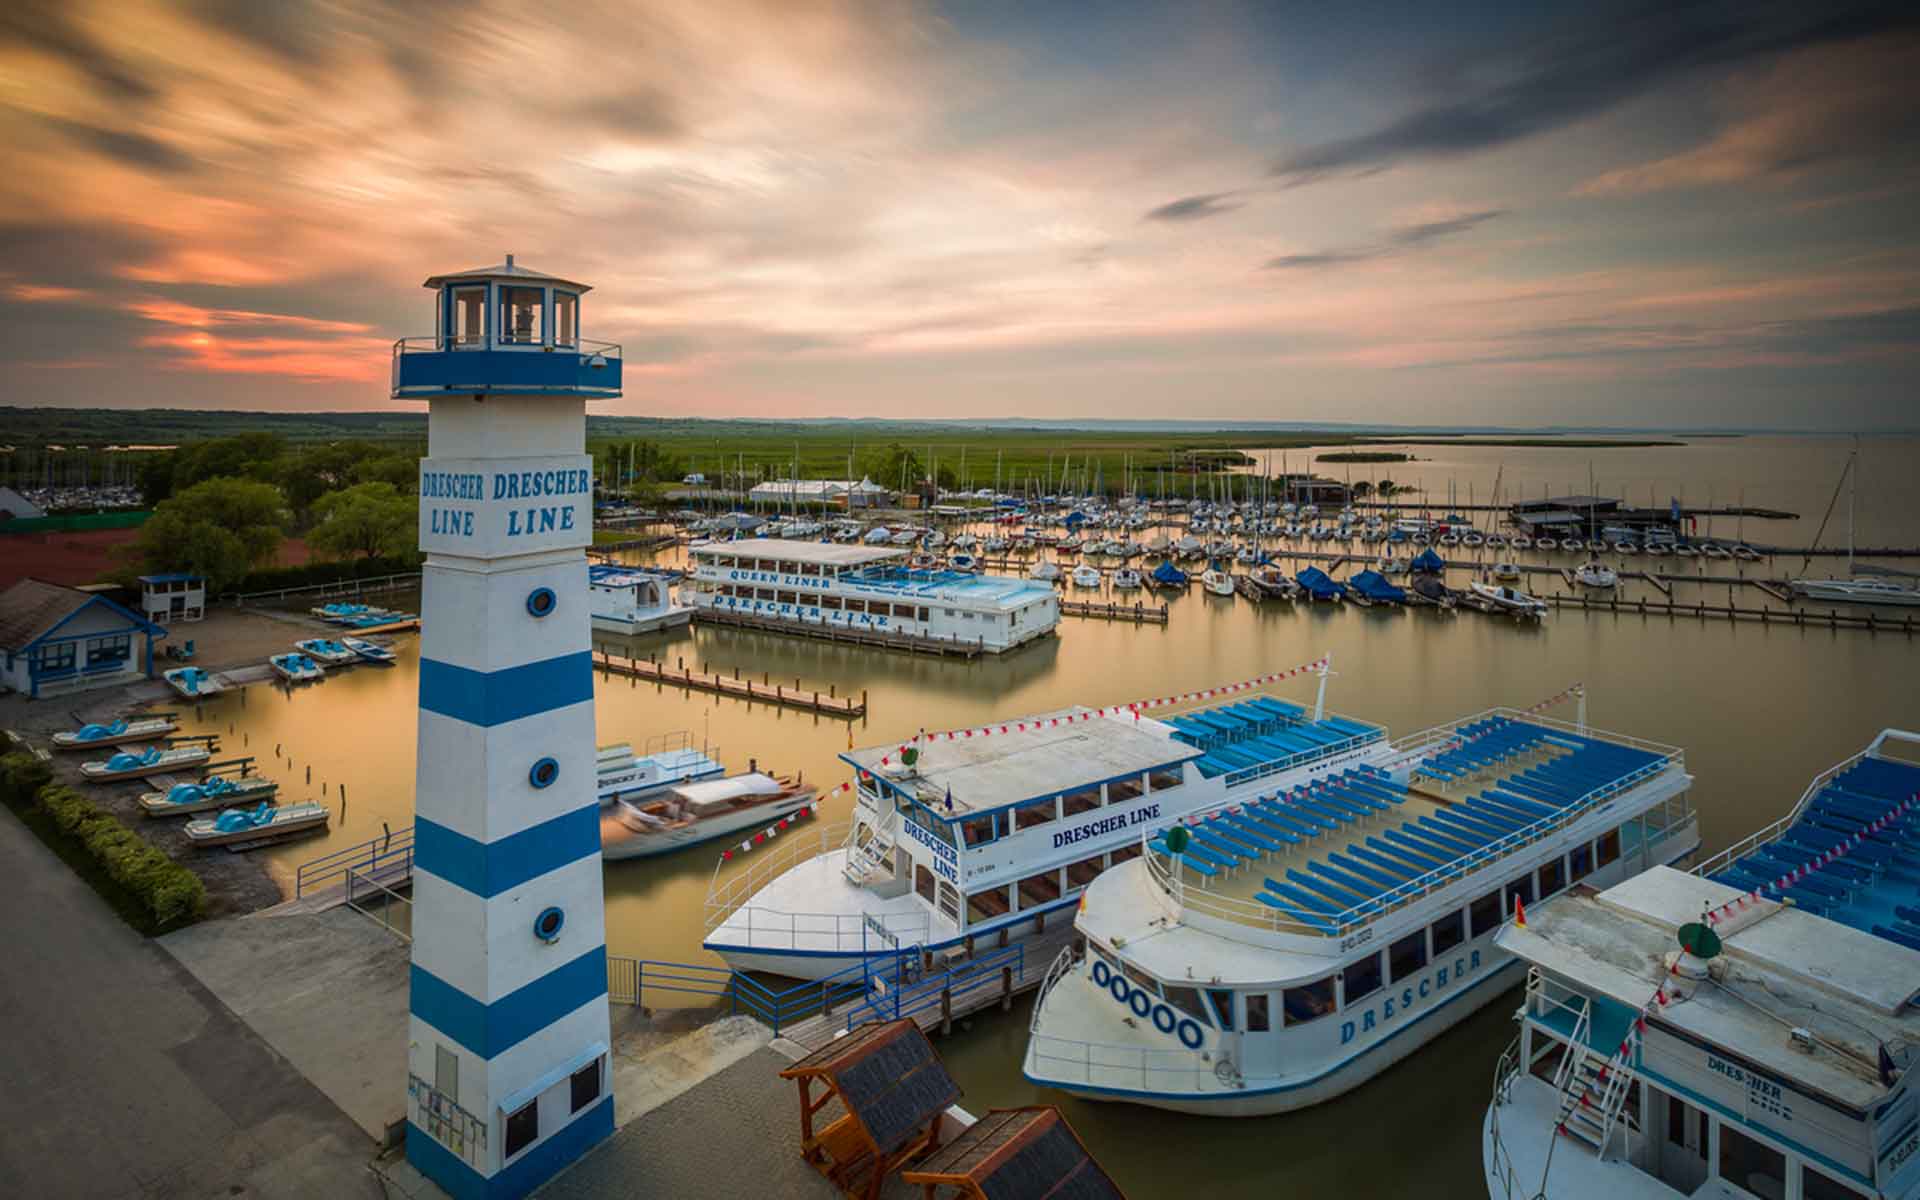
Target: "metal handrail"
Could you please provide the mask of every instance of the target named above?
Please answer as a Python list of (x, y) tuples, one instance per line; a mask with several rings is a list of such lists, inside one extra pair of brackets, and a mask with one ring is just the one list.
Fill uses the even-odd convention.
[[(559, 351), (569, 351), (585, 356), (598, 356), (615, 359), (622, 358), (622, 344), (592, 339), (577, 338), (570, 342), (546, 342), (541, 336), (522, 339), (495, 337), (493, 344), (509, 346), (537, 346)], [(488, 343), (485, 339), (473, 340), (441, 335), (419, 335), (395, 339), (391, 352), (392, 357), (397, 358), (407, 354), (432, 353), (464, 349), (487, 349)]]
[(1053, 960), (1037, 989), (1030, 1017), (1029, 1034), (1038, 1034), (1040, 1021), (1047, 997), (1052, 989), (1079, 962), (1073, 942), (1069, 942)]
[(400, 830), (319, 856), (296, 867), (295, 888), (296, 898), (302, 896), (310, 888), (340, 877), (350, 870), (359, 870), (368, 873), (399, 863), (410, 869), (414, 843), (414, 826), (410, 825)]
[[(370, 919), (376, 916), (362, 905), (355, 889), (355, 880), (360, 878), (361, 886), (370, 886), (385, 897), (378, 919), (389, 932), (411, 943), (411, 900), (387, 885), (369, 877), (363, 877), (358, 870), (349, 869), (346, 874), (346, 905)], [(406, 906), (403, 911), (408, 913), (408, 930), (404, 931), (395, 926), (390, 916), (395, 901)]]
[(1864, 749), (1815, 776), (1790, 811), (1784, 816), (1739, 840), (1724, 850), (1693, 867), (1691, 873), (1704, 878), (1730, 865), (1736, 860), (1778, 838), (1799, 819), (1805, 809), (1823, 789), (1843, 772), (1868, 756)]
[(847, 1010), (846, 1028), (850, 1030), (867, 1020), (886, 1020), (907, 1017), (948, 1002), (953, 998), (992, 984), (1000, 978), (1000, 968), (1009, 968), (1017, 978), (1024, 970), (1024, 944), (1016, 943), (911, 982), (904, 981), (902, 968), (911, 966), (909, 959), (919, 959), (918, 951), (896, 955), (890, 981), (884, 977), (864, 1001)]
[[(1206, 1079), (1217, 1078), (1213, 1069), (1205, 1065), (1196, 1052), (1183, 1049), (1161, 1049), (1070, 1039), (1035, 1033), (1029, 1038), (1029, 1052), (1036, 1064), (1053, 1063), (1079, 1067), (1086, 1084), (1094, 1084), (1094, 1070), (1138, 1073), (1141, 1090), (1171, 1090), (1175, 1084), (1186, 1084), (1192, 1092), (1203, 1090)], [(1056, 1078), (1062, 1073), (1055, 1067)]]
[(746, 869), (723, 881), (720, 875), (730, 860), (717, 857), (706, 900), (705, 932), (711, 932), (748, 901), (772, 877), (801, 862), (808, 861), (843, 845), (855, 824), (850, 819), (816, 827), (812, 837), (789, 834), (776, 850), (770, 848), (752, 859)]

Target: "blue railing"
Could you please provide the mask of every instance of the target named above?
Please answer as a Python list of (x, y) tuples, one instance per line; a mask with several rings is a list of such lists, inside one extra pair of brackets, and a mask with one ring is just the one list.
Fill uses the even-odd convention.
[(979, 989), (1001, 985), (1003, 970), (1010, 969), (1016, 984), (1024, 968), (1024, 945), (1017, 944), (982, 955), (942, 972), (929, 972), (915, 979), (911, 970), (918, 967), (917, 954), (898, 960), (909, 970), (893, 972), (892, 977), (847, 1011), (846, 1026), (849, 1030), (867, 1021), (883, 1021), (909, 1017)]
[(400, 875), (411, 875), (414, 844), (414, 826), (407, 826), (401, 830), (323, 855), (300, 865), (296, 870), (295, 897), (303, 896), (307, 890), (344, 879), (349, 870), (368, 876), (396, 869)]
[(730, 1015), (745, 1013), (770, 1026), (775, 1034), (795, 1021), (831, 1011), (868, 993), (870, 971), (865, 963), (857, 963), (823, 979), (802, 982), (783, 989), (772, 988), (749, 975), (722, 966), (624, 958), (608, 956), (610, 1002), (642, 1005), (647, 991), (726, 1000)]

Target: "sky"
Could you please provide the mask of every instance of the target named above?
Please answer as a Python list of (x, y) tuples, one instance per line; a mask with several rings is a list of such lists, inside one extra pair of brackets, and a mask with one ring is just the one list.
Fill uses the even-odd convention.
[(588, 282), (582, 333), (624, 345), (626, 394), (595, 411), (660, 416), (1193, 419), (1421, 424), (1877, 429), (1920, 428), (1920, 6), (1909, 4), (1653, 3), (837, 3), (826, 0), (528, 3), (524, 0), (11, 0), (0, 8), (0, 404), (308, 410), (385, 408), (392, 340), (433, 330), (426, 276), (502, 260)]

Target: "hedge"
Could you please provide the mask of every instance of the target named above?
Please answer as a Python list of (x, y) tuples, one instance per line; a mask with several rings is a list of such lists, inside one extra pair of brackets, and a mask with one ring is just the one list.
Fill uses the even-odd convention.
[(270, 591), (414, 572), (421, 569), (421, 557), (416, 554), (408, 556), (375, 557), (310, 563), (300, 566), (269, 568), (252, 572), (224, 590), (227, 594)]
[(29, 798), (54, 824), (95, 860), (109, 877), (127, 891), (159, 928), (197, 919), (206, 907), (205, 887), (197, 876), (69, 786), (53, 783), (51, 768), (29, 753), (11, 753), (0, 759), (0, 788), (8, 805), (22, 806)]

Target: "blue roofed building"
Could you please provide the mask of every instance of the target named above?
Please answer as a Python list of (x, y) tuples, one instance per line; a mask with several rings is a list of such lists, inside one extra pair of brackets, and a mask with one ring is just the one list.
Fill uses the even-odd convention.
[(0, 684), (34, 699), (111, 685), (151, 674), (153, 641), (167, 636), (164, 628), (104, 596), (29, 577), (0, 592)]

